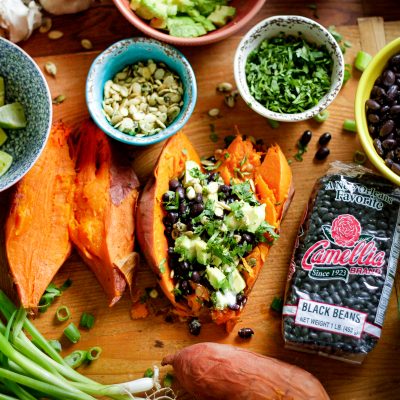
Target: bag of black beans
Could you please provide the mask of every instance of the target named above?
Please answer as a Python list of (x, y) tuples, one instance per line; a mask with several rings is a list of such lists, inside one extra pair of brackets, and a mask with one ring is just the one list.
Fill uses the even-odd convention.
[(317, 181), (310, 199), (300, 227), (290, 267), (283, 311), (283, 334), (286, 347), (319, 354), (360, 364), (367, 353), (373, 349), (380, 336), (386, 310), (394, 281), (400, 247), (400, 189), (381, 177), (360, 166), (335, 162), (324, 177)]

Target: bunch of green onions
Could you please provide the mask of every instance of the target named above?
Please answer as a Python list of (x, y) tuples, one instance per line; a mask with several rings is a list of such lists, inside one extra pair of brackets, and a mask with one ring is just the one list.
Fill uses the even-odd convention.
[[(118, 400), (133, 399), (143, 399), (143, 397), (134, 396), (134, 394), (148, 392), (155, 387), (159, 389), (158, 378), (158, 370), (155, 366), (153, 379), (147, 377), (119, 384), (103, 385), (92, 380), (75, 371), (69, 364), (39, 332), (27, 317), (24, 309), (17, 309), (8, 297), (0, 289), (0, 312), (7, 322), (6, 326), (0, 320), (0, 400), (33, 400), (47, 398), (58, 400), (94, 400), (94, 396)], [(25, 332), (30, 335), (31, 340), (26, 336)], [(151, 398), (157, 399), (152, 393)], [(162, 395), (161, 398), (170, 398)]]

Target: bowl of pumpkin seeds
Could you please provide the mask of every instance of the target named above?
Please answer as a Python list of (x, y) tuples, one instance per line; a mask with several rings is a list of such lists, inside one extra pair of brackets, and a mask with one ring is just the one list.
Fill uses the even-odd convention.
[(86, 98), (89, 111), (96, 124), (109, 136), (121, 142), (138, 146), (144, 146), (160, 142), (176, 133), (186, 124), (194, 109), (197, 97), (196, 79), (192, 68), (186, 58), (172, 46), (147, 38), (130, 38), (115, 43), (98, 56), (94, 61), (89, 71), (86, 86)]

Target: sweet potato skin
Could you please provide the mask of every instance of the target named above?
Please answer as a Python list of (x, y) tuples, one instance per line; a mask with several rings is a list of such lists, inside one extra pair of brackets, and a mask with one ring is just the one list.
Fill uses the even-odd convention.
[(172, 365), (176, 376), (183, 387), (198, 400), (219, 400), (223, 399), (238, 400), (329, 400), (329, 396), (319, 381), (312, 375), (299, 367), (234, 346), (206, 342), (193, 345), (163, 359), (162, 365)]
[(76, 132), (71, 143), (71, 147), (76, 164), (77, 175), (75, 184), (76, 188), (73, 201), (73, 215), (69, 227), (70, 237), (84, 261), (92, 270), (98, 279), (108, 297), (110, 306), (114, 305), (121, 297), (127, 285), (132, 278), (132, 270), (136, 264), (136, 258), (132, 256), (134, 245), (134, 217), (138, 195), (139, 182), (131, 166), (122, 163), (105, 134), (91, 122), (87, 121), (82, 125), (80, 130)]
[(11, 204), (11, 209), (5, 226), (5, 241), (7, 256), (11, 273), (23, 307), (29, 309), (35, 309), (43, 293), (60, 267), (68, 257), (71, 251), (71, 244), (68, 232), (68, 225), (72, 214), (71, 201), (74, 190), (75, 169), (73, 161), (69, 154), (68, 140), (71, 130), (60, 122), (53, 126), (47, 145), (34, 166), (17, 185)]

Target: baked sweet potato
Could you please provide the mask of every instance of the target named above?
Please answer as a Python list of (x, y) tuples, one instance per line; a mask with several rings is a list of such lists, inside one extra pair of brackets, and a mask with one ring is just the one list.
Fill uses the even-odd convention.
[(12, 201), (11, 208), (6, 224), (5, 241), (7, 256), (11, 271), (23, 308), (36, 308), (43, 293), (58, 270), (70, 254), (71, 246), (68, 230), (68, 225), (72, 214), (71, 201), (74, 189), (75, 169), (70, 155), (67, 141), (71, 130), (59, 122), (53, 126), (48, 142), (37, 162), (17, 185)]
[[(151, 178), (148, 182), (140, 198), (137, 215), (137, 228), (139, 244), (149, 264), (159, 278), (159, 283), (166, 296), (172, 303), (177, 314), (184, 317), (208, 316), (218, 324), (224, 324), (228, 331), (232, 330), (237, 321), (249, 294), (265, 261), (270, 247), (272, 236), (278, 231), (284, 208), (288, 203), (292, 184), (292, 174), (286, 160), (278, 146), (272, 146), (266, 153), (258, 152), (250, 140), (243, 140), (239, 134), (226, 150), (216, 152), (213, 167), (213, 179), (219, 181), (210, 185), (217, 185), (220, 191), (223, 182), (226, 186), (243, 184), (242, 190), (248, 191), (253, 203), (261, 204), (265, 215), (265, 223), (270, 233), (258, 235), (257, 244), (241, 253), (233, 259), (226, 252), (236, 253), (235, 243), (231, 249), (211, 247), (210, 238), (196, 241), (196, 248), (201, 246), (212, 253), (204, 256), (200, 262), (197, 249), (197, 257), (188, 268), (183, 248), (180, 259), (176, 259), (177, 244), (171, 238), (170, 230), (175, 236), (187, 236), (192, 240), (199, 226), (188, 228), (200, 218), (226, 220), (222, 213), (216, 217), (206, 209), (210, 194), (206, 194), (207, 200), (201, 200), (203, 194), (211, 190), (211, 186), (202, 187), (196, 196), (200, 196), (201, 209), (206, 211), (200, 215), (191, 208), (189, 215), (184, 211), (190, 185), (186, 187), (186, 198), (180, 198), (176, 212), (166, 212), (166, 203), (165, 196), (175, 196), (181, 188), (171, 192), (171, 182), (177, 178), (184, 179), (188, 172), (184, 166), (190, 164), (199, 165), (194, 181), (211, 179), (200, 166), (200, 158), (184, 133), (178, 133), (165, 144)], [(210, 275), (214, 273), (221, 276), (217, 270), (209, 268), (208, 259), (214, 260), (218, 251), (221, 267), (225, 274), (227, 259), (233, 266), (227, 273), (233, 274), (232, 269), (240, 268), (239, 277), (236, 272), (235, 294), (241, 298), (236, 303), (232, 300), (233, 292), (226, 289), (226, 279), (221, 277), (221, 290), (214, 290), (218, 282), (211, 283)], [(234, 235), (243, 247), (250, 244), (244, 238), (256, 238), (256, 231), (241, 235)], [(177, 279), (178, 271), (189, 268), (186, 283)], [(214, 204), (227, 210), (231, 210), (230, 204), (223, 204), (214, 196)], [(195, 200), (188, 200), (188, 206), (198, 207)], [(226, 306), (222, 305), (222, 296), (226, 296)], [(235, 218), (239, 218), (240, 210), (236, 210)], [(176, 220), (179, 216), (178, 225), (170, 219)], [(248, 224), (253, 223), (248, 216)], [(204, 281), (204, 276), (208, 276), (208, 281)], [(220, 301), (213, 296), (219, 296)]]
[(80, 130), (75, 134), (70, 143), (76, 164), (76, 187), (73, 202), (73, 217), (70, 223), (69, 230), (71, 239), (86, 264), (92, 269), (107, 295), (111, 306), (119, 300), (123, 293), (127, 283), (132, 282), (132, 272), (136, 263), (136, 257), (133, 252), (134, 246), (134, 217), (137, 203), (139, 182), (130, 164), (123, 161), (122, 155), (113, 147), (104, 133), (89, 121), (82, 125)]
[(220, 400), (224, 399), (237, 400), (329, 400), (329, 396), (319, 381), (311, 374), (296, 366), (240, 348), (228, 345), (212, 343), (200, 343), (185, 348), (178, 352), (163, 359), (162, 365), (172, 365), (176, 376), (182, 386), (186, 390), (198, 400)]

